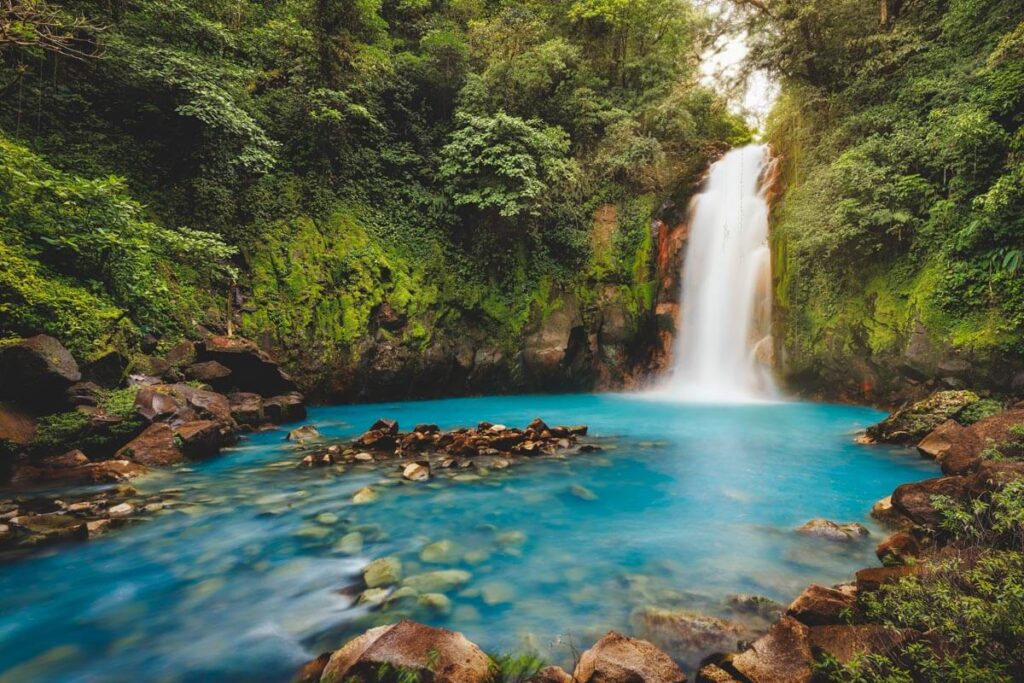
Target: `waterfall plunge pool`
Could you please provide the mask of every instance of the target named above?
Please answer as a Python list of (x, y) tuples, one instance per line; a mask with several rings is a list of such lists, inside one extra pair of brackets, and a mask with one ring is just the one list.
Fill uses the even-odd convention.
[[(609, 629), (638, 634), (643, 608), (684, 610), (727, 618), (754, 629), (766, 623), (729, 607), (730, 594), (756, 594), (786, 603), (811, 582), (829, 584), (849, 579), (856, 568), (877, 563), (872, 550), (884, 533), (867, 516), (871, 505), (899, 484), (932, 476), (935, 467), (906, 449), (856, 446), (852, 434), (884, 416), (869, 408), (797, 403), (708, 406), (644, 400), (619, 394), (503, 397), (319, 408), (308, 419), (329, 439), (352, 439), (379, 417), (394, 417), (407, 428), (420, 421), (452, 428), (486, 420), (520, 427), (539, 415), (551, 424), (589, 424), (593, 440), (608, 447), (604, 452), (558, 459), (540, 458), (469, 481), (436, 480), (381, 487), (377, 502), (352, 505), (354, 491), (387, 480), (381, 469), (305, 470), (295, 468), (300, 456), (281, 431), (253, 435), (215, 460), (139, 481), (140, 492), (180, 489), (180, 505), (136, 526), (83, 545), (65, 546), (0, 567), (0, 680), (6, 682), (288, 681), (301, 663), (371, 626), (407, 617), (458, 630), (493, 654), (535, 649), (547, 661), (564, 663)], [(462, 584), (447, 591), (450, 605), (427, 606), (408, 599), (376, 612), (355, 604), (353, 591), (367, 562), (385, 555), (401, 558), (405, 576), (436, 570), (460, 569)], [(846, 545), (803, 537), (793, 530), (814, 517), (866, 524), (873, 537)], [(364, 538), (358, 550), (350, 534), (344, 554), (338, 541), (354, 531)], [(703, 651), (672, 652), (691, 666)], [(426, 560), (420, 558), (424, 546), (440, 541)]]

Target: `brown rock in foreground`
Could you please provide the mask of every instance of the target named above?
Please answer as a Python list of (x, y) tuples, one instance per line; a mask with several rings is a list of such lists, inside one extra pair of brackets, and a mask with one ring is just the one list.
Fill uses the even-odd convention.
[(610, 632), (582, 655), (573, 675), (573, 680), (577, 683), (686, 683), (687, 677), (669, 656), (647, 641), (628, 637), (615, 632)]
[(168, 425), (164, 423), (154, 423), (134, 439), (117, 451), (115, 458), (125, 460), (131, 460), (145, 465), (158, 467), (178, 464), (184, 460), (184, 454), (176, 442), (174, 430)]
[(834, 589), (812, 584), (805, 589), (791, 604), (787, 610), (787, 614), (806, 625), (819, 625), (840, 623), (845, 613), (854, 609), (855, 605), (855, 597), (851, 594)]
[(735, 656), (731, 661), (732, 667), (740, 674), (751, 681), (758, 683), (810, 683), (813, 675), (812, 665), (813, 661), (809, 637), (809, 628), (792, 617), (784, 617), (771, 627), (767, 634), (754, 642), (751, 648)]
[(321, 683), (378, 683), (386, 667), (416, 673), (422, 680), (434, 683), (486, 683), (492, 679), (491, 659), (461, 634), (449, 630), (429, 627), (407, 620), (396, 624), (372, 629), (350, 641), (343, 647), (332, 654), (319, 679)]

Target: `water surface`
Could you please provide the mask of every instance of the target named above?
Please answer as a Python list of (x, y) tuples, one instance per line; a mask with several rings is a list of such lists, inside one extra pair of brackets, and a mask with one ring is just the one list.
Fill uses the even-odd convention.
[[(0, 673), (0, 681), (287, 681), (300, 663), (369, 626), (407, 617), (459, 630), (492, 653), (534, 648), (552, 662), (569, 658), (568, 642), (582, 649), (607, 630), (636, 631), (635, 611), (646, 606), (693, 610), (743, 620), (724, 604), (731, 593), (754, 593), (787, 603), (810, 581), (828, 584), (848, 579), (855, 568), (874, 563), (873, 548), (882, 533), (867, 517), (871, 504), (901, 483), (930, 476), (934, 468), (907, 450), (856, 446), (851, 434), (884, 416), (872, 409), (814, 404), (768, 404), (726, 407), (672, 404), (612, 395), (485, 398), (313, 409), (309, 419), (329, 438), (351, 438), (380, 416), (396, 418), (405, 426), (432, 421), (448, 429), (487, 420), (520, 427), (538, 415), (552, 424), (588, 424), (596, 441), (608, 446), (602, 453), (536, 460), (466, 481), (399, 482), (391, 470), (351, 468), (347, 471), (295, 469), (301, 454), (278, 431), (253, 435), (218, 459), (140, 481), (139, 490), (180, 489), (178, 507), (108, 537), (0, 567)], [(471, 573), (467, 584), (450, 591), (451, 610), (443, 614), (407, 601), (380, 612), (353, 605), (361, 570), (374, 557), (400, 556), (406, 575), (451, 567)], [(804, 539), (792, 530), (813, 517), (862, 522), (873, 530), (873, 539), (845, 546)], [(426, 564), (418, 557), (424, 545), (450, 539), (455, 549), (442, 564)], [(338, 551), (338, 541), (353, 530), (364, 535), (364, 547), (352, 556)], [(382, 496), (370, 505), (351, 505), (352, 493), (366, 485), (378, 486)]]

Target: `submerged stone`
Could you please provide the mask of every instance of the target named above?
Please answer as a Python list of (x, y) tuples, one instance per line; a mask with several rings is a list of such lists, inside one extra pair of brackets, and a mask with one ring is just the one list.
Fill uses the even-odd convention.
[(468, 572), (463, 570), (441, 570), (418, 574), (407, 578), (402, 582), (402, 586), (411, 588), (421, 593), (445, 593), (468, 583), (473, 576)]
[(401, 561), (396, 557), (390, 556), (388, 557), (380, 558), (372, 562), (365, 568), (363, 573), (364, 581), (369, 588), (392, 585), (400, 581), (402, 574), (402, 566)]
[(425, 546), (421, 551), (419, 557), (422, 562), (436, 564), (452, 563), (458, 560), (458, 551), (455, 545), (451, 541), (443, 540)]

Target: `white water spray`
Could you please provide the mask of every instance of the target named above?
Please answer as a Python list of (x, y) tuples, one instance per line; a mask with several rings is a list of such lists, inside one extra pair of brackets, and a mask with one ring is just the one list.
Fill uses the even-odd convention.
[(771, 265), (768, 241), (768, 208), (763, 181), (771, 163), (768, 146), (752, 145), (731, 151), (711, 167), (704, 191), (694, 199), (691, 215), (672, 379), (667, 388), (672, 397), (701, 402), (741, 402), (770, 399), (777, 395), (770, 367), (772, 343), (770, 335), (771, 311)]

